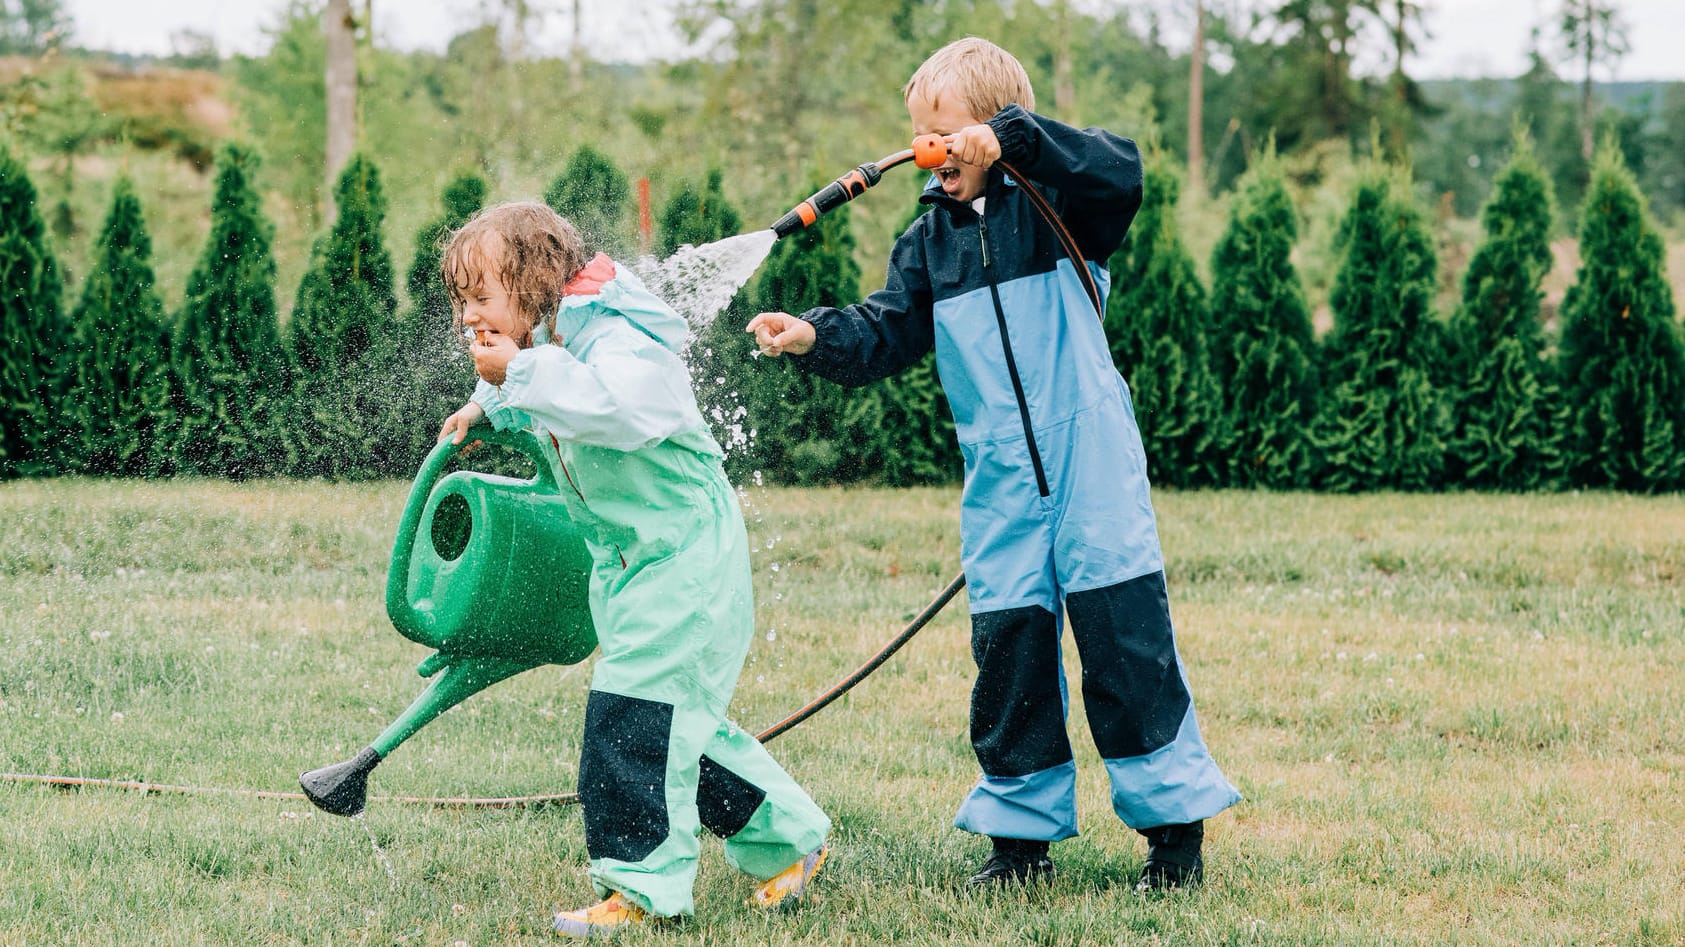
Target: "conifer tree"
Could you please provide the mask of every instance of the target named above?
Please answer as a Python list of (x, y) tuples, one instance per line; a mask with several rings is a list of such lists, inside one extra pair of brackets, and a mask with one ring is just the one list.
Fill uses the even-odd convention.
[(169, 328), (164, 322), (150, 260), (152, 247), (139, 202), (127, 177), (117, 181), (111, 208), (98, 240), (96, 258), (73, 316), (76, 384), (71, 389), (67, 414), (78, 434), (77, 469), (92, 475), (149, 476), (161, 472), (167, 459), (159, 454), (158, 435), (167, 428), (170, 413)]
[(1550, 232), (1555, 213), (1553, 192), (1524, 134), (1517, 134), (1515, 153), (1496, 178), (1493, 195), (1481, 214), (1486, 238), (1474, 255), (1464, 277), (1462, 301), (1451, 322), (1450, 331), (1455, 390), (1449, 446), (1447, 482), (1454, 485), (1522, 490), (1539, 488), (1551, 480), (1557, 454), (1551, 412), (1557, 401), (1552, 368), (1542, 358), (1545, 341), (1540, 321), (1540, 284), (1551, 268)]
[(663, 210), (659, 232), (657, 250), (661, 256), (668, 256), (685, 244), (698, 246), (741, 233), (742, 217), (723, 195), (722, 172), (718, 168), (710, 170), (704, 186), (699, 190), (690, 182), (685, 182)]
[(407, 277), (409, 304), (401, 316), (391, 344), (377, 344), (357, 364), (358, 375), (386, 381), (384, 388), (359, 387), (358, 415), (369, 430), (372, 474), (395, 477), (411, 477), (433, 447), (440, 422), (467, 401), (477, 380), (463, 340), (454, 332), (450, 303), (441, 272), (443, 242), (450, 232), (461, 227), (481, 208), (488, 190), (484, 179), (468, 173), (455, 179), (443, 190), (441, 215), (417, 233)]
[[(784, 482), (817, 483), (860, 480), (873, 470), (867, 465), (885, 453), (884, 438), (896, 436), (871, 422), (877, 417), (874, 389), (849, 390), (795, 368), (783, 358), (750, 362), (761, 377), (750, 384), (750, 414), (759, 429), (759, 448), (769, 474)], [(777, 243), (762, 268), (755, 295), (758, 311), (782, 311), (798, 315), (816, 306), (845, 304), (858, 298), (860, 273), (853, 257), (855, 242), (849, 227), (849, 206), (841, 206), (820, 217), (815, 223)], [(851, 412), (856, 424), (847, 423)]]
[(291, 350), (296, 371), (289, 436), (295, 475), (364, 478), (387, 473), (381, 461), (383, 442), (364, 412), (384, 399), (395, 386), (393, 377), (369, 371), (383, 360), (370, 354), (398, 347), (392, 263), (380, 236), (386, 207), (378, 169), (362, 155), (352, 155), (335, 186), (336, 221), (330, 231), (315, 242), (310, 267), (302, 279), (290, 325)]
[(258, 162), (252, 152), (230, 144), (219, 154), (209, 236), (204, 252), (190, 275), (171, 350), (173, 372), (179, 384), (175, 394), (175, 458), (177, 469), (189, 473), (243, 479), (280, 470), (282, 411), (286, 395), (286, 353), (280, 339), (274, 294), (275, 264), (271, 250), (272, 226), (262, 212), (252, 178)]
[(1323, 463), (1320, 480), (1327, 488), (1340, 491), (1380, 489), (1425, 490), (1439, 485), (1443, 464), (1447, 411), (1430, 378), (1430, 365), (1438, 355), (1432, 311), (1436, 264), (1431, 236), (1402, 176), (1378, 166), (1367, 169), (1335, 239), (1342, 260), (1330, 298), (1335, 324), (1321, 350), (1327, 381), (1313, 437)]
[(1138, 214), (1124, 243), (1113, 256), (1111, 266), (1120, 299), (1107, 309), (1114, 328), (1114, 358), (1130, 387), (1148, 463), (1149, 477), (1157, 483), (1180, 486), (1207, 486), (1219, 481), (1223, 395), (1209, 363), (1210, 316), (1205, 288), (1200, 284), (1193, 260), (1182, 243), (1174, 211), (1179, 185), (1177, 177), (1160, 161), (1148, 166), (1145, 185), (1147, 194), (1157, 194), (1144, 218)]
[(1585, 205), (1581, 210), (1580, 269), (1563, 303), (1560, 375), (1568, 416), (1563, 432), (1566, 470), (1571, 484), (1646, 492), (1685, 487), (1685, 359), (1674, 304), (1664, 270), (1664, 246), (1616, 142), (1606, 139), (1598, 151)]
[(1285, 489), (1307, 487), (1311, 464), (1311, 426), (1316, 416), (1317, 376), (1312, 322), (1291, 254), (1297, 235), (1296, 214), (1272, 149), (1239, 182), (1227, 227), (1213, 253), (1212, 311), (1216, 325), (1212, 348), (1214, 374), (1223, 380), (1226, 441), (1223, 450), (1226, 482), (1237, 486)]
[(544, 202), (576, 226), (594, 248), (615, 257), (624, 252), (628, 245), (623, 224), (624, 213), (629, 194), (628, 180), (622, 171), (604, 154), (586, 143), (576, 150), (562, 174), (555, 179), (544, 194)]
[(64, 454), (60, 444), (62, 399), (70, 366), (66, 364), (71, 332), (61, 310), (63, 289), (57, 263), (48, 246), (46, 227), (37, 207), (38, 195), (22, 161), (0, 148), (0, 325), (5, 328), (0, 334), (0, 479), (58, 473)]
[[(685, 353), (700, 407), (726, 454), (726, 468), (735, 480), (750, 477), (759, 466), (758, 432), (749, 416), (750, 389), (759, 379), (753, 367), (753, 342), (742, 330), (750, 308), (745, 289), (709, 324), (697, 330)], [(700, 189), (686, 180), (662, 210), (656, 241), (656, 254), (666, 258), (685, 245), (700, 246), (739, 234), (742, 217), (723, 195), (721, 171), (713, 169)]]
[(386, 207), (378, 169), (358, 153), (347, 162), (337, 182), (333, 201), (338, 213), (331, 231), (315, 241), (310, 267), (302, 278), (289, 327), (290, 345), (302, 381), (323, 375), (344, 376), (346, 367), (370, 348), (377, 335), (388, 333), (396, 306), (391, 259), (382, 242), (381, 233)]

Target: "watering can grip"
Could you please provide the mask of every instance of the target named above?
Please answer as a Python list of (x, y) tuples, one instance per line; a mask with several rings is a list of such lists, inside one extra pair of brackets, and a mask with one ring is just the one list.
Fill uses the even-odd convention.
[(525, 429), (498, 430), (488, 425), (476, 425), (469, 430), (462, 444), (453, 443), (449, 440), (440, 440), (426, 458), (412, 485), (400, 521), (389, 565), (386, 587), (386, 605), (389, 618), (401, 628), (417, 621), (407, 599), (408, 579), (414, 542), (421, 518), (433, 488), (442, 477), (452, 457), (464, 450), (475, 440), (512, 448), (525, 454), (535, 463), (536, 473), (533, 483), (541, 485), (553, 492), (560, 491), (542, 443)]

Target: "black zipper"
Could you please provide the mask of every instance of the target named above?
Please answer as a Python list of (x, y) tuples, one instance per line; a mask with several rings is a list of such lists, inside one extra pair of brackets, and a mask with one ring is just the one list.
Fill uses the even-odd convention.
[(1018, 407), (1028, 449), (1040, 496), (1046, 497), (1051, 494), (1033, 432), (1030, 414), (1008, 335), (1007, 323), (995, 280), (990, 269), (991, 265), (987, 227), (984, 217), (979, 214), (979, 230), (982, 249), (982, 260), (994, 307), (1006, 364)]

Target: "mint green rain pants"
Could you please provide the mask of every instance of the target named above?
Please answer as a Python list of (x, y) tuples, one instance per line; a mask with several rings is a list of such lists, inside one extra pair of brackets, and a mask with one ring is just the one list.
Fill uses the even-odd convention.
[(568, 508), (594, 556), (588, 598), (600, 646), (586, 708), (579, 784), (591, 878), (599, 896), (619, 892), (656, 916), (691, 914), (701, 827), (721, 837), (727, 862), (758, 879), (770, 878), (821, 846), (831, 822), (756, 740), (725, 717), (753, 635), (754, 617), (748, 542), (737, 498), (721, 466), (722, 453), (699, 413), (680, 352), (687, 332), (685, 323), (631, 274), (600, 254), (569, 286), (556, 316), (554, 345), (547, 330), (511, 361), (502, 386), (480, 383), (473, 398), (498, 428), (523, 426), (548, 444)]
[[(656, 915), (691, 914), (701, 826), (723, 839), (726, 861), (757, 879), (770, 878), (823, 844), (831, 823), (753, 736), (727, 719), (726, 711), (753, 636), (753, 604), (747, 542), (738, 502), (716, 460), (671, 445), (603, 458), (601, 449), (563, 444), (560, 451), (574, 456), (564, 473), (584, 491), (600, 461), (611, 461), (622, 496), (586, 501), (600, 509), (607, 504), (642, 522), (629, 529), (605, 529), (596, 553), (589, 598), (601, 648), (588, 697), (579, 781), (591, 877), (600, 896), (617, 890)], [(655, 491), (639, 490), (625, 475), (649, 463), (669, 469), (652, 480), (664, 487), (661, 508), (644, 507)], [(683, 489), (675, 489), (673, 473), (681, 475)], [(580, 521), (595, 518), (581, 508)]]

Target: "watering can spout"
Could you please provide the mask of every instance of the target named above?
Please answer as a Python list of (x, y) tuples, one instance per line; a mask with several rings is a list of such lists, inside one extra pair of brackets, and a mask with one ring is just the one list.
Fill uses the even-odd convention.
[(309, 801), (321, 809), (335, 815), (353, 816), (363, 811), (366, 805), (367, 781), (369, 773), (380, 763), (382, 756), (372, 747), (367, 747), (352, 759), (304, 773), (300, 777), (300, 785)]

